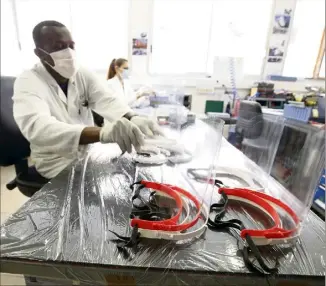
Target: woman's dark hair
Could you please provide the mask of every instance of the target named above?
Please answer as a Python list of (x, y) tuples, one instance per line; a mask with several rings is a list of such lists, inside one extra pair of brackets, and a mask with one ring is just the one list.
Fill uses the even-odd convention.
[(112, 78), (116, 75), (116, 72), (115, 67), (118, 66), (116, 67), (121, 67), (126, 61), (127, 63), (127, 60), (123, 58), (119, 58), (117, 59), (113, 59), (110, 65), (107, 76), (107, 80), (111, 79)]

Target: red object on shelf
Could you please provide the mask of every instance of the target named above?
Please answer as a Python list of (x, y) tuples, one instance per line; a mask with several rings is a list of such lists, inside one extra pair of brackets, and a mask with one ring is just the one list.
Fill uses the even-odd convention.
[(235, 103), (235, 106), (234, 107), (232, 116), (234, 117), (238, 117), (239, 113), (240, 105), (240, 99), (237, 99)]

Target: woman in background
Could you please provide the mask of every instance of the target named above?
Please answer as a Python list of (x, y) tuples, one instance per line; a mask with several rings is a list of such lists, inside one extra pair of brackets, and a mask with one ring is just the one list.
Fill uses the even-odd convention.
[(109, 86), (116, 94), (127, 102), (129, 106), (135, 107), (137, 100), (147, 95), (152, 92), (149, 88), (142, 88), (135, 92), (132, 89), (128, 80), (129, 76), (129, 72), (128, 61), (122, 58), (113, 59), (110, 65), (107, 77), (108, 82)]

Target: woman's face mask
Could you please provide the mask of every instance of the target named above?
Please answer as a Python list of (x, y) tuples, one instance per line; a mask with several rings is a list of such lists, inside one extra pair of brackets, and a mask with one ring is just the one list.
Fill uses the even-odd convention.
[(128, 79), (129, 77), (129, 69), (123, 69), (123, 70), (121, 75), (122, 79)]

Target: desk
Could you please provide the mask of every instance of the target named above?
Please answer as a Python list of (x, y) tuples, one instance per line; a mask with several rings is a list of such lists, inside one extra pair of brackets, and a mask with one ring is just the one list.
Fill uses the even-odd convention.
[(275, 109), (262, 107), (262, 112), (263, 114), (267, 114), (279, 116), (283, 116), (284, 111), (281, 109)]
[[(131, 202), (129, 183), (135, 179), (135, 165), (130, 163), (130, 156), (114, 157), (108, 145), (94, 145), (90, 150), (88, 157), (60, 174), (35, 195), (4, 223), (1, 229), (1, 271), (7, 273), (17, 273), (29, 276), (38, 276), (53, 279), (65, 279), (79, 281), (73, 285), (93, 285), (97, 284), (114, 285), (295, 285), (324, 285), (325, 265), (325, 231), (323, 222), (310, 211), (307, 218), (309, 227), (304, 228), (300, 240), (293, 249), (266, 248), (264, 254), (272, 260), (277, 256), (279, 260), (279, 274), (272, 276), (263, 276), (248, 272), (239, 253), (236, 239), (228, 233), (207, 231), (203, 238), (183, 244), (158, 241), (143, 241), (136, 253), (131, 253), (127, 256), (118, 250), (115, 244), (108, 239), (115, 237), (109, 233), (110, 229), (124, 235), (128, 224)], [(258, 176), (262, 171), (224, 139), (220, 153), (220, 162), (230, 161), (239, 166), (250, 165)], [(138, 169), (143, 178), (169, 181), (174, 180), (175, 166), (164, 166)], [(197, 122), (192, 132), (196, 132)], [(290, 280), (289, 284), (280, 284)]]

